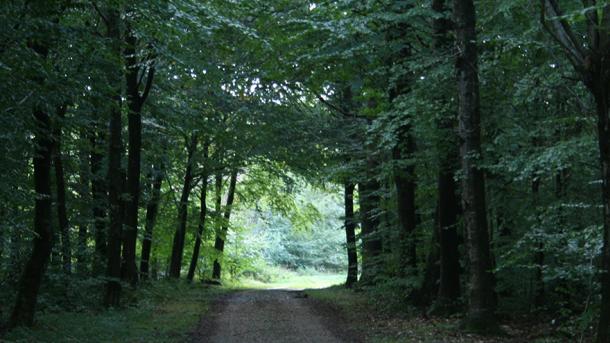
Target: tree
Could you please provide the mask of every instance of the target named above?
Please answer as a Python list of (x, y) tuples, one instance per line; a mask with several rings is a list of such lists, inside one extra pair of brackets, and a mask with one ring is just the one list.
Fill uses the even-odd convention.
[(215, 279), (220, 280), (221, 277), (222, 257), (224, 250), (225, 241), (228, 230), (229, 222), (234, 201), (238, 173), (238, 169), (234, 168), (231, 173), (230, 176), (228, 191), (224, 214), (223, 223), (216, 235), (215, 243), (214, 247), (216, 251), (217, 255), (216, 259), (214, 260), (212, 278)]
[[(33, 239), (33, 248), (19, 281), (17, 295), (8, 326), (12, 328), (24, 325), (31, 326), (33, 322), (39, 289), (51, 253), (53, 234), (51, 223), (51, 177), (50, 173), (54, 142), (51, 120), (48, 110), (41, 104), (36, 104), (33, 110), (33, 116), (35, 121), (33, 166), (34, 170), (34, 189), (36, 196), (34, 211), (34, 231), (36, 235)], [(54, 32), (48, 28), (30, 38), (27, 45), (34, 53), (33, 57), (44, 63), (47, 59), (51, 48), (50, 43)], [(44, 20), (58, 20), (53, 17), (52, 8), (43, 8), (36, 3), (31, 9), (33, 14)], [(35, 83), (38, 87), (42, 87), (47, 80), (42, 76), (36, 76)]]
[[(457, 187), (455, 180), (455, 175), (459, 165), (459, 152), (456, 134), (455, 112), (446, 113), (442, 112), (437, 120), (437, 128), (439, 132), (439, 142), (437, 147), (439, 154), (439, 167), (437, 183), (438, 191), (438, 232), (440, 247), (440, 271), (437, 306), (439, 310), (455, 310), (454, 306), (460, 295), (460, 272), (457, 229), (459, 210), (459, 201), (456, 193)], [(450, 44), (448, 37), (450, 22), (446, 16), (445, 0), (433, 0), (432, 8), (440, 17), (433, 20), (434, 45), (435, 51), (443, 53)]]
[(345, 228), (346, 236), (346, 247), (348, 259), (348, 270), (347, 274), (346, 287), (350, 288), (357, 282), (358, 274), (358, 266), (357, 251), (355, 230), (356, 222), (354, 215), (354, 204), (353, 199), (355, 186), (351, 183), (347, 182), (344, 187)]
[(165, 164), (163, 160), (154, 164), (151, 177), (152, 181), (152, 187), (150, 199), (147, 205), (146, 212), (146, 221), (144, 237), (142, 243), (140, 265), (140, 275), (142, 279), (149, 279), (149, 271), (154, 229), (158, 215), (162, 184), (165, 174)]
[(598, 142), (599, 146), (599, 157), (601, 165), (602, 183), (603, 226), (602, 274), (601, 278), (602, 296), (600, 314), (597, 332), (597, 342), (606, 342), (610, 340), (610, 194), (610, 68), (606, 62), (610, 57), (610, 4), (599, 4), (595, 1), (583, 1), (586, 26), (586, 33), (581, 35), (575, 34), (574, 28), (564, 17), (557, 0), (541, 0), (543, 25), (551, 35), (563, 49), (572, 65), (593, 97), (596, 105)]
[(125, 213), (125, 222), (126, 228), (124, 232), (122, 277), (133, 284), (138, 282), (138, 274), (135, 260), (138, 222), (138, 214), (140, 194), (140, 179), (142, 139), (142, 121), (141, 114), (143, 106), (149, 94), (153, 82), (155, 70), (154, 63), (150, 59), (138, 62), (137, 39), (130, 23), (126, 22), (127, 28), (125, 36), (125, 43), (124, 58), (126, 65), (126, 89), (128, 109), (129, 154), (128, 159), (127, 182), (127, 191), (129, 195)]
[[(34, 229), (36, 236), (33, 240), (33, 249), (20, 280), (16, 301), (11, 316), (9, 326), (14, 327), (23, 325), (32, 326), (36, 304), (41, 281), (51, 252), (53, 232), (51, 226), (51, 182), (50, 173), (53, 145), (52, 132), (49, 115), (41, 108), (33, 110), (36, 123), (35, 147), (34, 168), (34, 175), (35, 189), (37, 196), (35, 207)], [(35, 46), (34, 48), (38, 54), (44, 57), (48, 54), (48, 47), (42, 46)]]
[(63, 264), (63, 268), (66, 273), (70, 275), (72, 268), (72, 251), (70, 235), (70, 230), (66, 205), (66, 189), (64, 171), (62, 159), (61, 144), (61, 138), (62, 132), (61, 127), (62, 123), (65, 119), (65, 113), (67, 110), (67, 105), (60, 105), (56, 111), (57, 121), (53, 133), (54, 144), (53, 149), (53, 164), (55, 173), (55, 177), (57, 208), (57, 215), (61, 238), (61, 247)]
[(476, 38), (476, 18), (473, 0), (454, 0), (453, 15), (456, 34), (456, 45), (457, 53), (456, 68), (459, 104), (458, 112), (461, 143), (461, 155), (463, 179), (462, 184), (462, 199), (464, 210), (464, 216), (468, 238), (470, 269), (470, 279), (469, 308), (466, 326), (470, 329), (476, 331), (486, 331), (495, 327), (495, 310), (494, 279), (492, 268), (487, 220), (487, 211), (485, 199), (485, 181), (483, 171), (480, 166), (481, 156), (481, 140), (478, 65), (478, 56)]
[[(120, 281), (121, 271), (121, 251), (123, 216), (123, 205), (121, 197), (123, 190), (124, 178), (121, 163), (123, 153), (122, 134), (121, 100), (120, 87), (120, 74), (115, 70), (110, 70), (108, 78), (112, 85), (111, 92), (110, 116), (108, 140), (109, 147), (108, 154), (108, 168), (107, 173), (109, 221), (107, 241), (106, 272), (108, 279), (105, 289), (104, 305), (109, 306), (119, 306), (121, 287)], [(110, 9), (104, 18), (106, 26), (106, 34), (110, 41), (110, 50), (114, 56), (120, 56), (120, 16), (118, 10)]]
[(179, 278), (182, 264), (187, 222), (188, 201), (193, 185), (193, 176), (194, 158), (198, 143), (198, 136), (194, 132), (189, 139), (185, 139), (187, 155), (186, 169), (184, 175), (183, 186), (178, 211), (178, 224), (173, 241), (169, 276), (175, 278)]
[(206, 202), (207, 196), (209, 174), (208, 157), (210, 143), (206, 139), (203, 149), (203, 161), (204, 165), (202, 175), (202, 181), (200, 195), (200, 210), (198, 228), (193, 249), (192, 257), (187, 275), (187, 281), (193, 281), (194, 276), (200, 254), (200, 250), (205, 229), (207, 213), (207, 206)]

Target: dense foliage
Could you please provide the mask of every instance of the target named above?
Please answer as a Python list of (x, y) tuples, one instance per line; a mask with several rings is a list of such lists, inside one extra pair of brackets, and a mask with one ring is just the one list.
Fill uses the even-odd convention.
[(419, 306), (435, 314), (464, 313), (466, 330), (497, 331), (499, 320), (536, 313), (553, 325), (553, 334), (610, 340), (610, 57), (610, 3), (603, 1), (342, 0), (68, 1), (11, 1), (0, 4), (0, 291), (1, 314), (10, 327), (32, 325), (36, 308), (120, 306), (122, 289), (166, 277), (203, 280), (245, 276), (264, 279), (267, 266), (324, 271), (349, 271), (346, 286), (362, 288), (399, 308)]

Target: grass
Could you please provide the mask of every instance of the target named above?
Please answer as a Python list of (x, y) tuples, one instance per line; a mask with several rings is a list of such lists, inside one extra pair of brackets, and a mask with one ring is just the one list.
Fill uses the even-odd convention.
[(11, 331), (0, 341), (5, 342), (159, 342), (184, 342), (196, 327), (202, 316), (207, 310), (211, 299), (230, 290), (226, 288), (210, 287), (199, 284), (188, 285), (184, 282), (169, 281), (160, 281), (142, 287), (134, 293), (126, 296), (136, 298), (138, 302), (133, 302), (124, 308), (113, 310), (107, 310), (72, 312), (38, 313), (34, 327), (30, 328), (19, 328)]
[(283, 270), (272, 280), (267, 282), (251, 279), (241, 279), (229, 284), (233, 286), (233, 287), (255, 289), (292, 289), (296, 290), (307, 289), (316, 289), (325, 288), (344, 283), (345, 281), (345, 274), (336, 274), (315, 272), (311, 272), (307, 274), (301, 274), (297, 272), (287, 270)]

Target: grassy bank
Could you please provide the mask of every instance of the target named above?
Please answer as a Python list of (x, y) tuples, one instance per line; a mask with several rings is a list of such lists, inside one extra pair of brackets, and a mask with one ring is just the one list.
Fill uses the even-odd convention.
[(199, 284), (190, 284), (166, 280), (143, 286), (135, 292), (125, 294), (128, 304), (124, 308), (109, 310), (86, 310), (78, 312), (46, 311), (38, 314), (34, 327), (16, 329), (8, 333), (0, 341), (5, 342), (146, 342), (180, 342), (186, 340), (188, 336), (196, 327), (202, 315), (206, 313), (211, 300), (222, 293), (230, 292), (230, 288), (212, 287)]
[(256, 289), (316, 289), (325, 288), (344, 283), (346, 277), (344, 273), (328, 273), (318, 272), (310, 270), (298, 272), (275, 267), (270, 274), (272, 275), (268, 280), (264, 281), (248, 278), (242, 278), (230, 284), (234, 287)]

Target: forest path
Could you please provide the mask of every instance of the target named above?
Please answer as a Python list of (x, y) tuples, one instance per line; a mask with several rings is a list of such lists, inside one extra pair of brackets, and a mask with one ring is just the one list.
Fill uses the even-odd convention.
[(247, 290), (231, 294), (218, 301), (212, 308), (193, 337), (194, 342), (224, 343), (284, 342), (296, 343), (309, 342), (323, 343), (356, 342), (362, 341), (347, 331), (342, 319), (336, 312), (315, 301), (304, 296), (303, 292), (291, 290)]

